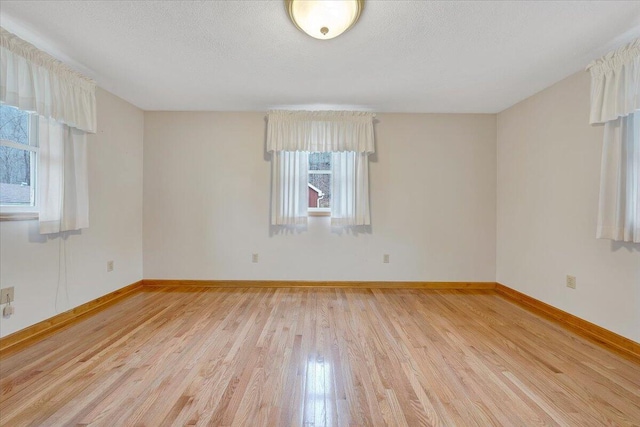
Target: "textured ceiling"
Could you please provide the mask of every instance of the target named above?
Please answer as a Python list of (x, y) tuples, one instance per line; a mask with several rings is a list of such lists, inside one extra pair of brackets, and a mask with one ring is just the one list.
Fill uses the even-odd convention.
[(640, 2), (490, 1), (367, 1), (359, 22), (351, 30), (334, 40), (320, 41), (303, 34), (290, 22), (283, 0), (238, 1), (1, 1), (0, 6), (0, 25), (96, 79), (99, 85), (145, 110), (191, 110), (262, 111), (272, 108), (358, 108), (384, 112), (498, 112), (579, 70), (610, 49), (640, 35)]

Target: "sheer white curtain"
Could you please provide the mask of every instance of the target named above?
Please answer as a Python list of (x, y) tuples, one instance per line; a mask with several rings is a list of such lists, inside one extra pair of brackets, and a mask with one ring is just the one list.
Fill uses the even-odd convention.
[(351, 226), (370, 225), (368, 165), (368, 153), (338, 152), (332, 154), (332, 178), (331, 222), (332, 226)]
[(277, 151), (272, 154), (272, 168), (271, 221), (272, 225), (293, 226), (303, 226), (307, 224), (308, 210), (308, 153), (300, 151)]
[(630, 242), (640, 242), (640, 136), (640, 111), (605, 123), (605, 134), (603, 144), (599, 209), (599, 219), (597, 233), (597, 237)]
[(345, 111), (270, 111), (268, 117), (267, 140), (267, 150), (272, 153), (272, 225), (297, 225), (306, 224), (308, 207), (308, 152), (332, 152), (332, 191), (331, 224), (337, 226), (370, 225), (368, 178), (368, 157), (374, 150), (373, 113)]
[(621, 241), (640, 243), (640, 38), (588, 65), (592, 77), (591, 86), (591, 109), (590, 120), (592, 124), (605, 124), (601, 170), (600, 192), (597, 237)]
[(86, 134), (78, 130), (51, 119), (39, 117), (39, 161), (37, 194), (39, 210), (40, 234), (58, 233), (62, 231), (76, 230), (89, 227), (87, 153)]

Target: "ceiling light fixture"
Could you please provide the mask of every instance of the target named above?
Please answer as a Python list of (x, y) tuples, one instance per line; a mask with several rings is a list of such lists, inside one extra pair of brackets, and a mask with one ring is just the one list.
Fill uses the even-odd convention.
[(290, 17), (294, 24), (301, 30), (312, 37), (325, 40), (335, 38), (353, 26), (358, 19), (364, 6), (364, 0), (285, 0)]

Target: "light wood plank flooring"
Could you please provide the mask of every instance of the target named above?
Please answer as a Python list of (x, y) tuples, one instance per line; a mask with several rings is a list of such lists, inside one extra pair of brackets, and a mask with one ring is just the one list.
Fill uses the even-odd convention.
[(165, 289), (145, 290), (36, 344), (0, 359), (0, 424), (6, 426), (56, 426), (60, 425), (147, 426), (217, 425), (224, 426), (423, 426), (640, 425), (640, 365), (598, 346), (487, 291), (441, 291), (370, 289), (192, 289), (186, 290)]

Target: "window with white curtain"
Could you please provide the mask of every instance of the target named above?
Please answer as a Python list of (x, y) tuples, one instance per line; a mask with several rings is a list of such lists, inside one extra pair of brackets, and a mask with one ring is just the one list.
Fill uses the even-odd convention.
[(640, 243), (640, 38), (591, 63), (587, 68), (591, 73), (591, 107), (590, 120), (591, 124), (604, 124), (604, 136), (602, 154), (599, 206), (598, 214), (597, 237), (619, 241)]
[[(8, 155), (7, 161), (0, 165), (4, 175), (1, 181), (3, 186), (8, 185), (14, 190), (19, 186), (29, 187), (29, 201), (24, 195), (8, 201), (4, 190), (2, 204), (13, 204), (15, 209), (37, 208), (40, 230), (41, 234), (56, 233), (88, 227), (88, 180), (86, 136), (87, 132), (95, 133), (97, 126), (96, 114), (95, 83), (39, 49), (0, 27), (0, 100), (4, 133), (0, 129), (0, 153)], [(3, 205), (1, 219), (29, 219), (34, 216), (22, 216), (5, 210)]]
[(272, 185), (271, 224), (282, 226), (306, 226), (309, 213), (315, 214), (322, 212), (331, 214), (331, 225), (340, 227), (370, 225), (368, 169), (368, 155), (374, 152), (373, 127), (373, 113), (340, 111), (271, 111), (268, 118), (267, 149), (272, 155)]

